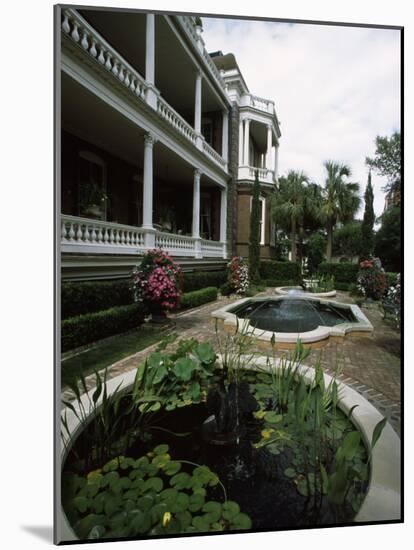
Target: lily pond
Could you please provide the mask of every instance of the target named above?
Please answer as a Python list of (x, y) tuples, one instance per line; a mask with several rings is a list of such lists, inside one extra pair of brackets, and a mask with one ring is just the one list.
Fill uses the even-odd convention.
[[(62, 417), (62, 436), (66, 450), (62, 476), (62, 505), (70, 525), (78, 539), (104, 539), (250, 530), (274, 530), (291, 527), (352, 523), (368, 489), (370, 455), (385, 423), (378, 424), (369, 449), (364, 446), (360, 432), (352, 425), (352, 408), (347, 418), (339, 409), (340, 393), (335, 378), (326, 386), (321, 366), (317, 365), (313, 382), (306, 382), (300, 367), (309, 352), (299, 344), (294, 352), (278, 361), (270, 357), (265, 369), (257, 367), (250, 349), (251, 341), (242, 333), (222, 341), (218, 355), (210, 344), (191, 340), (181, 341), (174, 353), (166, 353), (167, 340), (137, 369), (134, 384), (130, 387), (108, 392), (106, 379), (96, 374), (96, 389), (90, 393), (87, 405), (80, 395), (86, 388), (85, 380), (72, 387), (76, 400), (67, 404)], [(81, 428), (74, 439), (70, 432), (67, 414), (75, 415)]]

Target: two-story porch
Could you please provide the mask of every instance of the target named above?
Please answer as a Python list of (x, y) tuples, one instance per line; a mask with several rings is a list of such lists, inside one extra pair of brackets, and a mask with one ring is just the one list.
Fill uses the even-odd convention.
[[(67, 263), (69, 272), (83, 254), (104, 266), (121, 257), (138, 255), (147, 249), (160, 246), (178, 258), (226, 258), (227, 189), (228, 117), (230, 106), (220, 75), (199, 40), (193, 18), (138, 13), (64, 9), (62, 14), (61, 91), (61, 245), (63, 274)], [(104, 254), (107, 260), (96, 259)]]

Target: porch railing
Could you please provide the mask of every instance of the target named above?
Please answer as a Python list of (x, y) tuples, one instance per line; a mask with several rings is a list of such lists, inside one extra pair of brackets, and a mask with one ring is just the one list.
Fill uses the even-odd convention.
[(124, 85), (132, 94), (141, 99), (146, 100), (147, 85), (144, 79), (86, 20), (82, 18), (76, 10), (72, 9), (64, 9), (63, 14), (62, 29), (64, 34), (83, 49), (103, 67)]
[[(62, 21), (61, 25), (64, 36), (83, 50), (99, 65), (103, 68), (119, 83), (124, 86), (125, 90), (136, 97), (152, 106), (151, 102), (148, 98), (150, 87), (142, 76), (74, 9), (68, 8), (63, 10)], [(223, 169), (227, 169), (226, 161), (199, 136), (192, 126), (167, 103), (161, 96), (157, 94), (155, 108), (159, 116), (190, 142), (204, 152), (207, 157)], [(204, 48), (202, 54), (216, 78), (221, 79), (219, 72)], [(191, 20), (187, 17), (182, 17), (180, 20), (189, 33), (193, 29)]]
[(173, 256), (178, 257), (209, 257), (224, 258), (226, 254), (225, 244), (220, 242), (201, 239), (201, 254), (200, 250), (200, 239), (196, 239), (190, 236), (172, 234), (111, 222), (68, 215), (61, 215), (61, 251), (65, 253), (96, 254), (140, 254), (151, 248), (158, 247), (163, 249)]
[(254, 181), (255, 177), (255, 172), (258, 171), (259, 181), (266, 183), (271, 184), (275, 183), (275, 175), (274, 171), (266, 168), (262, 168), (251, 166), (240, 166), (238, 172), (238, 180), (244, 179)]

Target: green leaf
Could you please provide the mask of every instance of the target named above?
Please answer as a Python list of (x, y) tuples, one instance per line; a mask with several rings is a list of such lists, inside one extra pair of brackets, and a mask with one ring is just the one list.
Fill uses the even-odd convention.
[(177, 513), (177, 518), (180, 523), (182, 529), (185, 529), (191, 525), (192, 521), (192, 516), (190, 512), (186, 510), (185, 511)]
[(277, 423), (281, 422), (283, 420), (283, 416), (280, 414), (275, 413), (277, 412), (271, 411), (267, 411), (264, 416), (264, 420), (268, 423), (274, 424)]
[(342, 444), (338, 449), (336, 455), (336, 461), (340, 462), (344, 460), (351, 460), (354, 456), (359, 446), (361, 438), (361, 434), (357, 431), (354, 431), (347, 434)]
[(222, 507), (220, 503), (218, 502), (212, 501), (208, 501), (210, 502), (206, 502), (202, 508), (202, 511), (205, 512), (205, 518), (208, 519), (209, 523), (213, 523), (218, 521), (221, 516), (222, 511)]
[(129, 514), (130, 519), (129, 521), (129, 525), (131, 529), (132, 534), (136, 535), (146, 533), (151, 527), (151, 523), (149, 515), (139, 509), (134, 509)]
[(169, 446), (166, 444), (160, 444), (153, 449), (153, 452), (157, 455), (163, 455), (169, 452)]
[(105, 527), (102, 525), (95, 525), (90, 531), (87, 537), (88, 539), (92, 539), (93, 540), (102, 538), (105, 534)]
[(89, 508), (90, 504), (90, 503), (89, 499), (85, 496), (77, 496), (73, 498), (73, 503), (76, 508), (80, 513), (84, 513)]
[(204, 365), (209, 365), (215, 362), (216, 358), (216, 354), (213, 347), (210, 343), (200, 343), (195, 349), (195, 354)]
[(244, 530), (251, 529), (252, 525), (252, 522), (250, 518), (247, 514), (243, 513), (239, 513), (232, 519), (231, 524), (231, 528)]
[(209, 525), (208, 519), (203, 516), (194, 516), (192, 522), (192, 524), (198, 532), (208, 532), (210, 524)]
[(237, 502), (231, 501), (226, 501), (222, 506), (222, 515), (224, 519), (228, 520), (232, 520), (240, 512), (240, 508)]
[(179, 359), (178, 359), (173, 368), (174, 374), (180, 379), (184, 381), (190, 381), (193, 372), (198, 366), (190, 358), (184, 357)]
[(176, 461), (170, 461), (163, 466), (163, 470), (167, 475), (172, 476), (179, 472), (182, 466), (180, 462)]
[(297, 473), (293, 468), (286, 468), (284, 471), (285, 476), (289, 477), (287, 478), (292, 478), (296, 477)]
[(179, 493), (178, 493), (171, 507), (171, 512), (175, 513), (182, 512), (186, 511), (188, 509), (189, 505), (190, 498), (188, 494), (181, 492)]
[(189, 503), (189, 510), (192, 512), (198, 512), (203, 506), (205, 502), (205, 498), (204, 495), (198, 494), (194, 494), (190, 496)]
[(157, 368), (156, 373), (153, 379), (153, 384), (157, 384), (159, 383), (167, 376), (168, 372), (167, 368), (163, 365), (159, 365)]
[(161, 478), (157, 477), (151, 477), (145, 481), (142, 490), (144, 492), (146, 492), (150, 490), (154, 490), (157, 493), (161, 492), (163, 488), (163, 482)]
[(172, 477), (170, 481), (170, 484), (179, 490), (181, 489), (185, 489), (191, 487), (191, 476), (188, 474), (184, 472), (180, 472)]
[(380, 421), (378, 422), (374, 429), (371, 444), (371, 453), (381, 435), (382, 432), (386, 424), (387, 420), (385, 417)]
[(148, 494), (147, 494), (137, 499), (137, 508), (142, 511), (146, 511), (150, 509), (154, 504), (154, 499), (152, 495)]

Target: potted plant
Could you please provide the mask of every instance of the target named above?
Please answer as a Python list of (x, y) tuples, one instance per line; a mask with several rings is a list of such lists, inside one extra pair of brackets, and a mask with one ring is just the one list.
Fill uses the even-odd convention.
[(154, 249), (145, 253), (139, 266), (134, 269), (132, 275), (132, 287), (135, 301), (143, 303), (150, 314), (153, 322), (163, 322), (166, 318), (166, 312), (177, 308), (179, 304), (180, 294), (180, 287), (181, 269), (163, 249)]
[(79, 207), (80, 215), (95, 218), (101, 219), (104, 211), (106, 202), (108, 198), (107, 194), (103, 190), (102, 186), (92, 181), (86, 181), (81, 184), (79, 192)]

